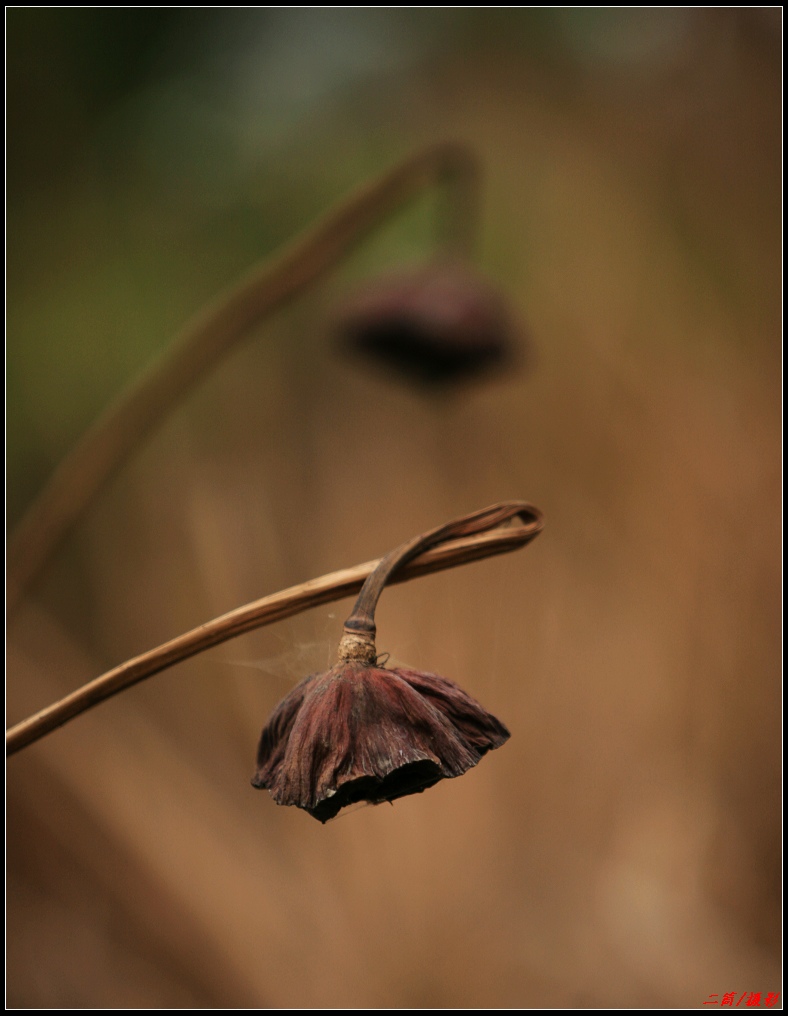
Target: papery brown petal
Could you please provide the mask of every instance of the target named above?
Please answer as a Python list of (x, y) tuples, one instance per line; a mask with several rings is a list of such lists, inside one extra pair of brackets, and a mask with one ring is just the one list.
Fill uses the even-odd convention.
[(318, 675), (310, 675), (299, 683), (276, 707), (262, 733), (258, 748), (256, 772), (252, 779), (253, 786), (263, 789), (268, 788), (275, 779), (283, 761), (291, 729), (309, 688)]
[(451, 721), (469, 745), (481, 754), (500, 746), (511, 736), (504, 724), (482, 707), (479, 703), (453, 682), (439, 675), (406, 668), (397, 668), (395, 672), (412, 687), (431, 702)]

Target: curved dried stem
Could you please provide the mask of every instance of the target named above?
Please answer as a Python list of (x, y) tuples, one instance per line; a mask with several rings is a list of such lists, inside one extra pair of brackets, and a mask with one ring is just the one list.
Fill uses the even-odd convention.
[(167, 413), (256, 323), (291, 300), (327, 272), (394, 210), (425, 188), (441, 181), (448, 184), (449, 207), (443, 243), (467, 253), (473, 239), (479, 174), (476, 159), (465, 145), (446, 142), (427, 148), (354, 193), (272, 259), (253, 269), (241, 283), (224, 293), (188, 324), (171, 348), (104, 413), (63, 460), (9, 539), (7, 550), (7, 609), (12, 609), (59, 544), (112, 475)]
[[(7, 755), (13, 754), (106, 699), (141, 681), (205, 650), (242, 634), (294, 615), (313, 607), (340, 599), (358, 592), (366, 580), (382, 562), (376, 560), (328, 574), (255, 601), (198, 627), (107, 672), (61, 700), (10, 728), (6, 736)], [(389, 579), (392, 584), (523, 547), (541, 531), (543, 524), (540, 510), (518, 501), (524, 521), (510, 527), (468, 536), (434, 547), (403, 566)]]
[(350, 616), (344, 624), (344, 632), (351, 637), (367, 636), (371, 654), (374, 659), (375, 610), (382, 591), (398, 570), (419, 554), (446, 541), (491, 530), (516, 516), (532, 521), (539, 517), (538, 510), (527, 502), (514, 501), (500, 503), (462, 517), (435, 528), (404, 543), (386, 555), (365, 582)]

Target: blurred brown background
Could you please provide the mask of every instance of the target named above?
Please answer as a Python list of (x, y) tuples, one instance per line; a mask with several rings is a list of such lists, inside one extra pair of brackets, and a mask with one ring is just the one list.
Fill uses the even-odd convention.
[(390, 806), (360, 808), (325, 826), (249, 787), (257, 739), (270, 710), (297, 679), (330, 663), (349, 602), (319, 609), (217, 648), (110, 701), (7, 763), (7, 1001), (13, 1007), (700, 1007), (712, 994), (781, 991), (781, 8), (751, 9), (147, 9), (8, 9), (8, 167), (7, 509), (11, 527), (77, 436), (207, 300), (353, 188), (427, 142), (456, 137), (474, 145), (486, 170), (480, 265), (508, 295), (529, 338), (527, 368), (436, 400), (341, 357), (327, 337), (331, 310), (355, 280), (431, 256), (434, 197), (426, 195), (327, 280), (264, 324), (169, 417), (95, 504), (8, 624), (8, 722), (16, 721), (126, 658), (253, 598), (383, 553), (418, 531), (503, 498), (528, 498), (545, 511), (546, 531), (525, 551), (388, 589), (378, 612), (381, 652), (454, 679), (509, 725), (513, 738), (466, 776)]

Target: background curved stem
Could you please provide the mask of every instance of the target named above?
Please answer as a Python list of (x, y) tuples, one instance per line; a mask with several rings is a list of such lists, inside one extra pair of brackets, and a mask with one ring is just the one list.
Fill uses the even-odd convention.
[(175, 343), (98, 419), (63, 460), (10, 537), (7, 549), (7, 610), (11, 610), (103, 486), (152, 429), (165, 417), (175, 403), (209, 371), (254, 324), (292, 299), (329, 270), (399, 205), (430, 185), (445, 181), (449, 203), (443, 243), (455, 252), (469, 253), (475, 227), (479, 172), (474, 154), (464, 145), (446, 142), (428, 147), (355, 192), (281, 252), (254, 269), (237, 285), (220, 296), (187, 325)]

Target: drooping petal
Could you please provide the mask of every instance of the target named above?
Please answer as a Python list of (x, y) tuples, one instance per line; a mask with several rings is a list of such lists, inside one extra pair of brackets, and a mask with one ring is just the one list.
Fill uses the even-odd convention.
[(302, 681), (278, 704), (262, 732), (257, 755), (257, 770), (252, 780), (254, 786), (265, 788), (275, 783), (284, 759), (290, 733), (310, 685), (318, 675), (310, 675)]
[(420, 694), (433, 703), (452, 723), (468, 744), (482, 755), (488, 751), (501, 746), (511, 735), (505, 726), (455, 683), (439, 675), (399, 667), (396, 673)]

